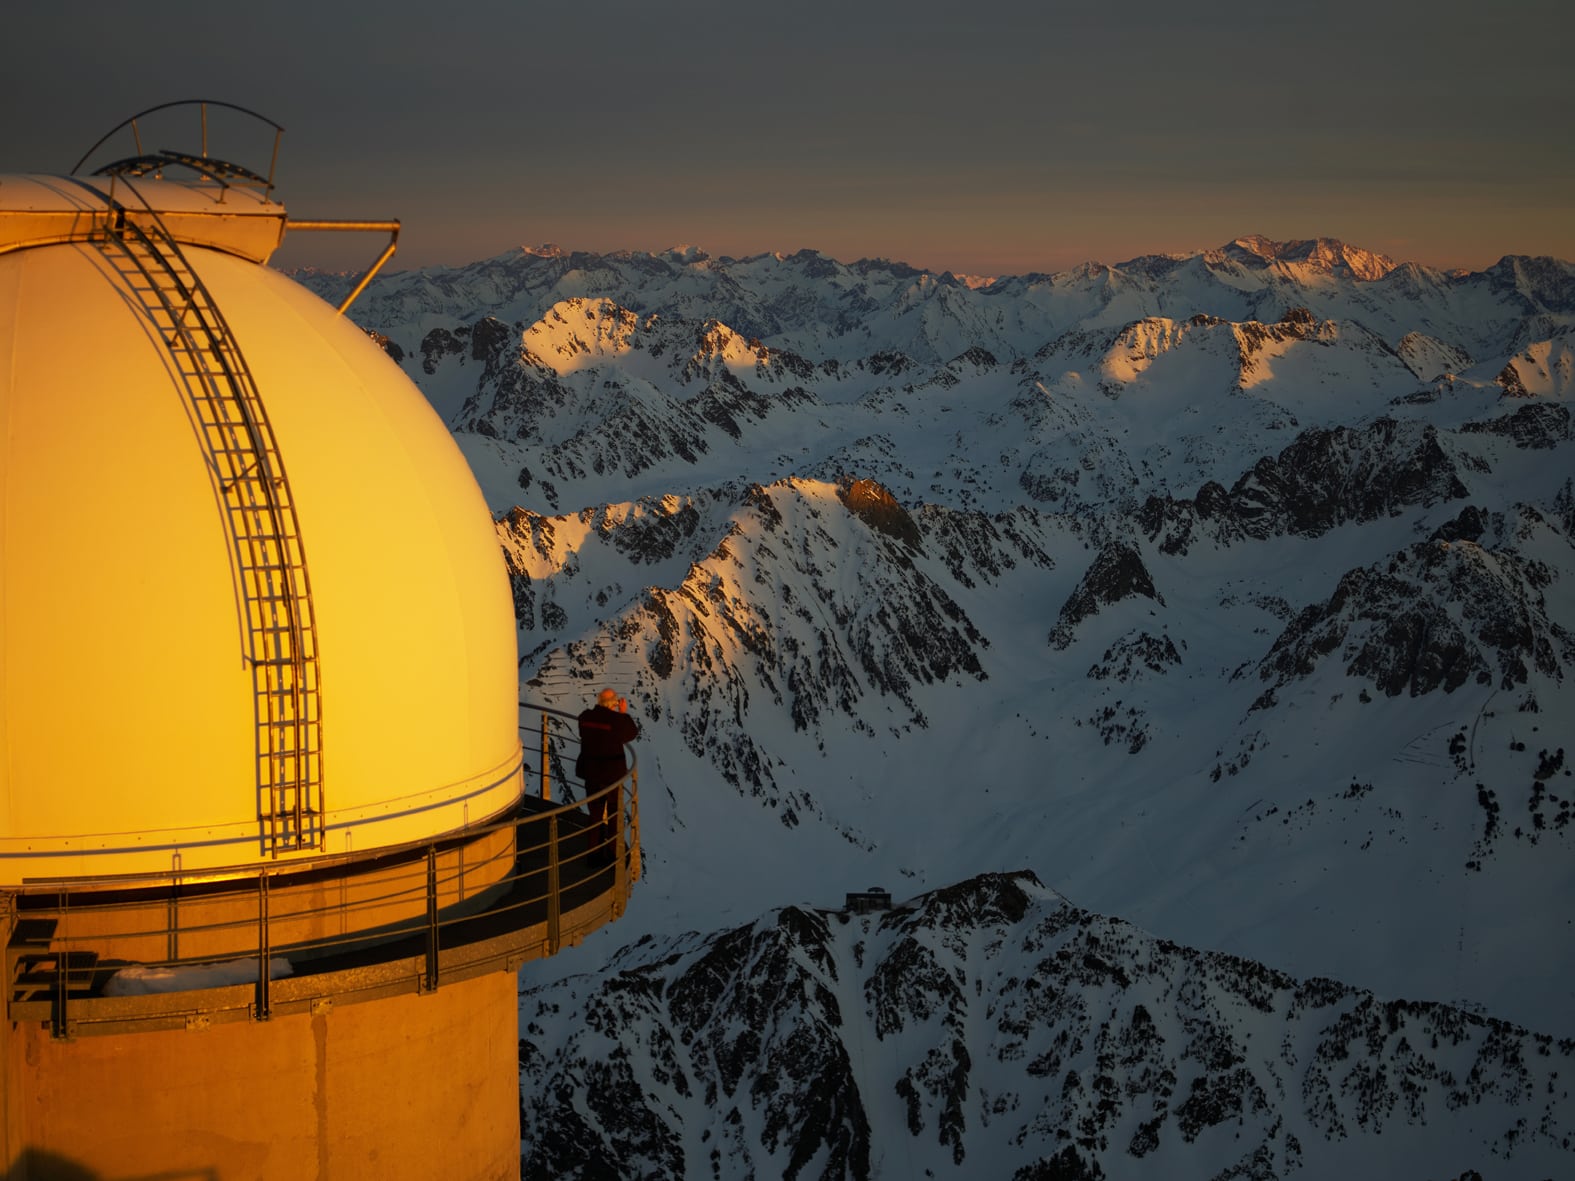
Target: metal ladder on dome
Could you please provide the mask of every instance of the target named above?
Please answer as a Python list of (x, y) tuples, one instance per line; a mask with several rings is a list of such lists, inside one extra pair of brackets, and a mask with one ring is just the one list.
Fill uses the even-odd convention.
[(134, 221), (123, 204), (99, 191), (109, 203), (109, 221), (95, 241), (154, 324), (187, 389), (198, 432), (223, 505), (242, 595), (255, 705), (257, 793), (264, 851), (273, 858), (292, 851), (323, 849), (326, 832), (323, 795), (319, 666), (310, 583), (293, 497), (266, 408), (238, 344), (219, 307), (155, 212), (149, 208)]

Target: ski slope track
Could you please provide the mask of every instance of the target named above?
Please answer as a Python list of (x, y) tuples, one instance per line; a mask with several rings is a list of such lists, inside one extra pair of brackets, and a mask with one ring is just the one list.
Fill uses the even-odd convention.
[[(624, 919), (523, 976), (521, 1055), (525, 1176), (1191, 1178), (1383, 1175), (1510, 1178), (1575, 1175), (1567, 1093), (1575, 1018), (1575, 265), (1513, 256), (1480, 273), (1445, 273), (1324, 238), (1284, 244), (1250, 236), (1210, 251), (985, 281), (822, 255), (584, 254), (539, 247), (462, 268), (381, 276), (352, 312), (423, 389), (466, 453), (495, 512), (520, 624), (521, 697), (577, 711), (604, 682), (621, 688), (639, 719), (645, 876)], [(898, 909), (868, 918), (839, 913), (845, 891), (887, 887)], [(331, 297), (342, 277), (302, 276)]]

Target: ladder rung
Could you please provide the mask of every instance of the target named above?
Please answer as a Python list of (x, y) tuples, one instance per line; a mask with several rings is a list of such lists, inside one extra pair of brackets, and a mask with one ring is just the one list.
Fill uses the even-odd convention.
[(243, 575), (251, 576), (260, 580), (265, 579), (270, 583), (283, 582), (288, 582), (287, 576), (293, 572), (299, 572), (305, 568), (298, 563), (276, 563), (265, 565), (242, 565), (240, 568)]

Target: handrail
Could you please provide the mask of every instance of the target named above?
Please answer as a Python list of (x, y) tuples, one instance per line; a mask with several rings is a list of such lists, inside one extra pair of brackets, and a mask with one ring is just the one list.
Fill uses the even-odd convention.
[(334, 219), (287, 219), (285, 223), (285, 232), (298, 231), (384, 232), (390, 233), (390, 240), (376, 259), (358, 279), (336, 308), (336, 314), (342, 316), (367, 287), (396, 251), (401, 224), (398, 220)]
[(545, 715), (550, 715), (570, 720), (577, 720), (579, 715), (575, 712), (523, 701), (519, 701), (519, 707), (538, 711)]
[[(330, 981), (343, 964), (393, 961), (415, 956), (415, 986), (432, 990), (451, 978), (454, 957), (474, 970), (467, 947), (493, 948), (485, 954), (515, 965), (534, 954), (552, 954), (585, 931), (583, 918), (568, 926), (565, 916), (594, 899), (605, 899), (598, 924), (623, 914), (631, 884), (639, 878), (638, 760), (621, 779), (574, 802), (555, 804), (528, 794), (508, 816), (406, 845), (328, 859), (337, 875), (336, 901), (321, 904), (321, 869), (306, 863), (252, 865), (247, 879), (231, 882), (156, 875), (118, 875), (112, 882), (63, 880), (8, 888), (7, 1010), (34, 1012), (47, 998), (49, 1023), (59, 1037), (93, 1031), (95, 1008), (113, 1007), (117, 1029), (136, 1018), (126, 1014), (144, 1000), (149, 1022), (168, 1019), (169, 998), (101, 997), (97, 991), (114, 969), (103, 964), (179, 969), (252, 959), (261, 967), (247, 1013), (235, 1013), (229, 1001), (217, 1006), (229, 1014), (263, 1021), (280, 1012), (280, 981), (266, 979), (273, 957), (286, 956), (300, 978), (289, 993), (296, 997), (315, 975)], [(578, 739), (551, 732), (553, 718), (575, 717), (566, 711), (522, 703), (540, 716), (536, 728), (549, 734), (549, 755), (561, 762)], [(604, 798), (616, 799), (614, 837), (604, 842), (586, 811)], [(473, 861), (465, 857), (508, 828), (513, 839)], [(508, 932), (532, 933), (541, 927), (540, 943), (509, 943)], [(163, 959), (132, 953), (152, 946), (171, 952)], [(180, 955), (180, 945), (224, 949)], [(49, 986), (40, 991), (38, 972), (48, 972)]]
[[(3, 892), (16, 895), (56, 894), (65, 886), (113, 886), (129, 890), (168, 885), (173, 874), (166, 870), (101, 875), (30, 879), (18, 886), (6, 887)], [(275, 878), (314, 872), (325, 868), (375, 860), (392, 861), (410, 853), (422, 850), (433, 841), (431, 836), (412, 841), (381, 846), (350, 854), (330, 854), (308, 861), (294, 862), (269, 870)], [(258, 873), (259, 863), (244, 863), (176, 874), (183, 883), (191, 884), (232, 878), (249, 879)], [(520, 823), (514, 817), (438, 835), (439, 842), (473, 838)], [(617, 782), (589, 797), (595, 799), (630, 780), (637, 780), (637, 757), (631, 749), (631, 760), (636, 764)], [(574, 719), (579, 715), (567, 711), (521, 702), (521, 706), (559, 717)], [(576, 811), (587, 801), (583, 800), (562, 803), (555, 811), (559, 813)], [(521, 733), (537, 733), (536, 729), (520, 726)], [(578, 736), (570, 736), (571, 745), (578, 745)], [(532, 820), (544, 817), (546, 812), (533, 815)]]

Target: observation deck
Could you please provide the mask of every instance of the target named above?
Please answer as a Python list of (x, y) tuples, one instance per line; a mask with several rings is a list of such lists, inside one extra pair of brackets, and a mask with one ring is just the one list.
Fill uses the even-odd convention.
[[(619, 782), (588, 797), (555, 802), (552, 789), (578, 786), (565, 769), (573, 765), (573, 714), (525, 705), (536, 717), (521, 733), (534, 736), (540, 756), (536, 785), (508, 815), (416, 844), (231, 872), (30, 881), (0, 893), (8, 934), (6, 1007), (10, 1021), (46, 1023), (54, 1038), (205, 1027), (220, 1022), (261, 1021), (404, 993), (421, 993), (553, 954), (622, 914), (640, 866), (637, 762)], [(600, 839), (587, 809), (605, 796), (614, 799), (612, 840)]]

